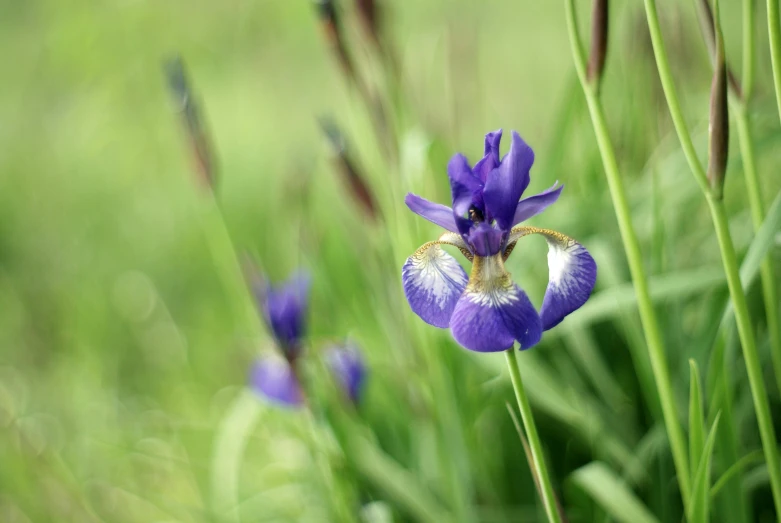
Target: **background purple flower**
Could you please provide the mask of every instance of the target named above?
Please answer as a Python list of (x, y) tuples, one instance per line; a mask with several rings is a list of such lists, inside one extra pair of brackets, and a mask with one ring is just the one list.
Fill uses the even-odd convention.
[(287, 361), (279, 357), (267, 355), (259, 358), (252, 366), (249, 379), (250, 388), (264, 398), (275, 404), (287, 407), (298, 407), (303, 405), (304, 399), (302, 388), (293, 366)]
[(366, 367), (361, 353), (354, 344), (346, 344), (348, 345), (331, 347), (325, 352), (326, 363), (336, 379), (340, 384), (347, 395), (354, 403), (358, 403), (360, 399), (361, 394), (366, 378)]
[(253, 291), (260, 311), (280, 349), (288, 359), (295, 359), (301, 352), (301, 340), (305, 334), (306, 326), (306, 317), (308, 310), (308, 298), (310, 283), (309, 275), (302, 271), (297, 271), (285, 282), (277, 286), (271, 285), (269, 281), (260, 275), (253, 284)]

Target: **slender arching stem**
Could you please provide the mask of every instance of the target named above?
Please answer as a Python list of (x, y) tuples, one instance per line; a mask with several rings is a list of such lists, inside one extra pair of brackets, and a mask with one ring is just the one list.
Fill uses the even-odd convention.
[(647, 274), (643, 264), (639, 241), (631, 220), (631, 213), (601, 104), (595, 90), (587, 81), (584, 55), (581, 46), (575, 18), (573, 0), (566, 0), (567, 20), (575, 66), (585, 94), (601, 155), (633, 282), (649, 355), (656, 384), (684, 505), (688, 507), (691, 488), (686, 443), (683, 430), (678, 418), (662, 335), (650, 295)]
[(655, 0), (645, 0), (647, 18), (658, 69), (668, 106), (681, 144), (693, 174), (702, 188), (707, 199), (716, 231), (731, 298), (733, 303), (738, 330), (744, 357), (765, 456), (770, 475), (771, 487), (779, 520), (781, 522), (781, 465), (763, 376), (744, 291), (740, 282), (738, 262), (729, 228), (727, 215), (722, 201), (711, 194), (702, 166), (694, 153), (691, 137), (684, 120), (673, 81), (662, 38)]
[(772, 63), (773, 75), (775, 91), (779, 114), (779, 118), (781, 121), (781, 14), (779, 11), (779, 0), (767, 0), (767, 7), (768, 25), (770, 41), (770, 51)]
[(535, 472), (539, 480), (540, 489), (547, 516), (551, 523), (561, 523), (561, 519), (556, 505), (554, 492), (544, 459), (543, 450), (534, 420), (533, 415), (522, 381), (514, 348), (510, 348), (505, 353), (513, 387), (530, 447), (534, 462)]

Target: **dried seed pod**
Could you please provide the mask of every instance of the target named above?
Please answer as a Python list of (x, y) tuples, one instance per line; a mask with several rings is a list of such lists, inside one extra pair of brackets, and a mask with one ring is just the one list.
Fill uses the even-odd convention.
[(216, 162), (214, 157), (212, 144), (207, 127), (201, 118), (199, 108), (188, 79), (182, 59), (178, 56), (167, 61), (164, 68), (173, 102), (178, 113), (180, 113), (195, 162), (200, 182), (213, 191), (216, 185)]
[(713, 195), (720, 200), (723, 195), (723, 187), (728, 158), (729, 128), (728, 105), (727, 101), (728, 92), (727, 71), (722, 33), (718, 21), (718, 3), (717, 1), (713, 28), (715, 39), (715, 68), (711, 87), (710, 108), (709, 139), (709, 158), (707, 175)]
[[(709, 52), (712, 63), (716, 66), (716, 44), (714, 19), (709, 0), (700, 0), (697, 2), (698, 8), (698, 18), (705, 42)], [(742, 86), (729, 67), (727, 65), (726, 72), (729, 86), (732, 90), (734, 95), (741, 99), (743, 98), (743, 93)]]
[(320, 125), (328, 140), (334, 154), (335, 162), (345, 181), (352, 197), (361, 207), (367, 215), (373, 219), (377, 219), (379, 213), (372, 190), (356, 167), (347, 150), (346, 142), (342, 134), (334, 122), (327, 118), (320, 118)]
[(606, 58), (608, 34), (608, 0), (594, 0), (592, 11), (592, 34), (591, 45), (587, 70), (587, 78), (589, 82), (598, 84), (602, 76)]

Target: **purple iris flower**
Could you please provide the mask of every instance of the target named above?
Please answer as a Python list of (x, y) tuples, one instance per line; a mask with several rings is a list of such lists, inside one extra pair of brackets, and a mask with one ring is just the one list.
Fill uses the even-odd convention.
[(250, 375), (250, 384), (253, 389), (272, 402), (287, 406), (299, 406), (303, 404), (304, 397), (297, 371), (298, 358), (301, 354), (302, 347), (301, 340), (305, 333), (308, 304), (309, 278), (305, 273), (297, 272), (284, 285), (272, 286), (265, 277), (256, 273), (252, 283), (252, 288), (260, 311), (275, 340), (282, 357), (274, 355), (263, 355), (253, 365)]
[(352, 344), (348, 344), (343, 346), (335, 346), (328, 349), (325, 354), (327, 365), (347, 396), (352, 402), (358, 404), (366, 377), (366, 367), (362, 355), (356, 346)]
[[(530, 172), (534, 159), (534, 152), (515, 131), (509, 152), (500, 160), (499, 149), (502, 130), (486, 134), (484, 157), (471, 168), (464, 155), (457, 154), (451, 158), (447, 168), (451, 186), (453, 208), (438, 204), (410, 193), (404, 201), (414, 213), (448, 230), (435, 241), (426, 243), (408, 258), (402, 269), (402, 279), (406, 297), (413, 311), (429, 324), (442, 328), (449, 327), (456, 341), (467, 349), (482, 352), (502, 351), (511, 348), (517, 339), (522, 349), (530, 348), (540, 340), (543, 331), (553, 327), (586, 302), (594, 286), (596, 278), (596, 263), (584, 247), (558, 231), (517, 225), (540, 213), (557, 200), (563, 187), (556, 184), (540, 194), (520, 199), (530, 182)], [(541, 234), (548, 242), (549, 281), (539, 314), (523, 290), (514, 283), (504, 264), (520, 238), (530, 234)], [(442, 244), (456, 246), (472, 264), (471, 275), (467, 275), (458, 262), (441, 248)]]
[(306, 330), (306, 317), (308, 310), (308, 298), (310, 279), (306, 273), (300, 271), (293, 274), (287, 282), (278, 286), (272, 286), (265, 277), (260, 276), (253, 282), (252, 287), (258, 307), (265, 322), (285, 357), (291, 360), (297, 358), (301, 351), (301, 340)]

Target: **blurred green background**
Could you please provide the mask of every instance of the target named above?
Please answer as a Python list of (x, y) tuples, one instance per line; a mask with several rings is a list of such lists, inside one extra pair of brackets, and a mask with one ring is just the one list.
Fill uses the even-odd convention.
[[(406, 257), (437, 234), (435, 226), (410, 214), (402, 202), (407, 190), (447, 203), (446, 161), (457, 150), (477, 161), (486, 131), (517, 129), (536, 151), (530, 194), (562, 181), (567, 187), (558, 203), (531, 222), (578, 238), (594, 255), (601, 270), (593, 299), (520, 359), (556, 486), (571, 521), (611, 521), (582, 480), (619, 497), (606, 475), (620, 482), (661, 521), (681, 521), (681, 507), (618, 231), (590, 121), (572, 65), (562, 2), (385, 1), (384, 35), (399, 63), (400, 85), (395, 91), (359, 25), (352, 2), (341, 1), (346, 41), (362, 76), (378, 96), (396, 92), (390, 107), (397, 161), (383, 156), (389, 142), (376, 138), (367, 106), (341, 73), (310, 1), (5, 1), (0, 2), (0, 516), (3, 522), (341, 521), (345, 512), (372, 522), (417, 520), (400, 493), (354, 464), (341, 437), (316, 436), (330, 451), (313, 444), (303, 415), (271, 407), (242, 393), (250, 362), (271, 344), (243, 290), (222, 223), (239, 251), (252, 253), (275, 280), (302, 266), (313, 274), (309, 345), (313, 370), (322, 344), (349, 335), (361, 345), (371, 370), (366, 395), (356, 418), (378, 452), (406, 472), (457, 521), (541, 521), (543, 517), (523, 450), (505, 405), (513, 397), (501, 354), (470, 354), (410, 312), (401, 292), (400, 269)], [(616, 2), (612, 9), (608, 60), (602, 95), (652, 280), (682, 414), (688, 397), (690, 357), (697, 361), (707, 383), (713, 333), (727, 295), (716, 242), (702, 197), (679, 151), (656, 73), (641, 2)], [(663, 1), (659, 5), (676, 81), (702, 158), (705, 154), (710, 70), (691, 1)], [(224, 223), (196, 178), (185, 133), (167, 90), (162, 64), (174, 54), (183, 58), (214, 143)], [(780, 188), (781, 137), (772, 92), (764, 10), (759, 8), (757, 82), (752, 110), (760, 174), (768, 206)], [(317, 116), (333, 117), (345, 134), (348, 150), (379, 201), (382, 219), (368, 220), (344, 183), (317, 124)], [(725, 193), (737, 248), (744, 253), (753, 235), (742, 182), (742, 160), (733, 144)], [(529, 239), (507, 265), (538, 306), (548, 280), (544, 243)], [(742, 456), (760, 448), (745, 372), (737, 356), (734, 374), (736, 432)], [(752, 462), (741, 479), (757, 521), (773, 519), (766, 469)], [(738, 3), (722, 2), (728, 60), (740, 67), (740, 13)], [(763, 358), (768, 358), (761, 294), (754, 288), (749, 295)], [(768, 386), (777, 423), (781, 404), (776, 387)], [(589, 2), (578, 2), (586, 36)], [(729, 504), (734, 491), (725, 488), (716, 501)], [(223, 511), (223, 492), (240, 503)], [(715, 475), (727, 467), (716, 459)]]

